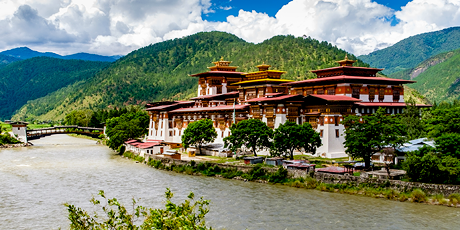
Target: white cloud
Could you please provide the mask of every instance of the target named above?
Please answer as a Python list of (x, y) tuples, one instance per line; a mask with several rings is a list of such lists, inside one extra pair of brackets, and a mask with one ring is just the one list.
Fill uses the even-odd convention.
[[(306, 35), (322, 41), (327, 41), (357, 55), (364, 54), (384, 48), (410, 36), (422, 33), (460, 25), (460, 0), (412, 0), (398, 12), (370, 0), (293, 0), (281, 8), (274, 18), (264, 13), (240, 10), (236, 16), (228, 16), (226, 22), (210, 22), (202, 19), (202, 15), (214, 13), (212, 0), (41, 0), (0, 0), (0, 51), (24, 45), (42, 51), (51, 51), (63, 54), (79, 52), (90, 52), (107, 55), (118, 54), (125, 54), (135, 49), (154, 43), (185, 36), (199, 32), (216, 30), (230, 32), (250, 42), (257, 43), (276, 35), (287, 34), (298, 36)], [(398, 25), (392, 25), (392, 20), (399, 20)], [(221, 8), (227, 11), (232, 6), (230, 1), (230, 6)]]

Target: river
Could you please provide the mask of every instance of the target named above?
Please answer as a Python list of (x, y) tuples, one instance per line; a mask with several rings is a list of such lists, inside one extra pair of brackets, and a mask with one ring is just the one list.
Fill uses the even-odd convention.
[(94, 210), (89, 202), (90, 197), (103, 189), (108, 197), (116, 197), (129, 206), (131, 197), (141, 198), (141, 204), (148, 207), (163, 207), (165, 187), (169, 187), (175, 194), (174, 201), (184, 200), (192, 190), (196, 196), (211, 200), (210, 211), (206, 218), (208, 225), (218, 229), (401, 229), (458, 229), (460, 225), (460, 209), (429, 205), (393, 201), (343, 194), (330, 193), (289, 187), (215, 178), (184, 175), (155, 169), (120, 157), (105, 146), (97, 145), (95, 141), (62, 135), (54, 135), (33, 141), (33, 147), (0, 150), (0, 229), (68, 229), (67, 212), (63, 204), (67, 202), (89, 210)]

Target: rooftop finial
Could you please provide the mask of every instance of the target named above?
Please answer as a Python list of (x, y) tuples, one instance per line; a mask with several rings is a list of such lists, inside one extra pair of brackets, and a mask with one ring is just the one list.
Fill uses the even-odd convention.
[(345, 59), (345, 60), (349, 60), (346, 52)]
[(221, 61), (224, 61), (224, 59), (222, 55), (221, 57)]

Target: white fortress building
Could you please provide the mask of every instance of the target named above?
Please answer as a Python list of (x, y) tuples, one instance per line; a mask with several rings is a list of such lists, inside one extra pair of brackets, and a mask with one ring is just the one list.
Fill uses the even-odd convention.
[(402, 113), (405, 107), (403, 85), (415, 81), (377, 77), (377, 73), (383, 69), (360, 67), (353, 67), (354, 61), (347, 58), (338, 62), (340, 66), (312, 71), (318, 78), (300, 81), (294, 81), (280, 78), (286, 72), (275, 70), (270, 70), (270, 65), (262, 64), (257, 66), (260, 71), (248, 73), (237, 72), (235, 66), (230, 66), (231, 62), (222, 60), (214, 62), (215, 66), (209, 67), (209, 71), (192, 75), (198, 79), (197, 97), (192, 98), (188, 101), (175, 101), (159, 102), (148, 104), (146, 109), (150, 116), (150, 122), (147, 142), (165, 143), (174, 148), (181, 146), (181, 135), (188, 124), (194, 121), (207, 118), (211, 119), (218, 134), (215, 143), (223, 143), (223, 138), (231, 135), (229, 127), (232, 126), (234, 113), (236, 122), (246, 119), (260, 119), (272, 128), (276, 128), (288, 120), (301, 124), (308, 121), (316, 131), (320, 133), (323, 145), (317, 149), (316, 154), (328, 158), (346, 157), (344, 145), (344, 126), (340, 123), (345, 115), (353, 114), (358, 115), (368, 115), (373, 113), (380, 107), (385, 108), (388, 114)]

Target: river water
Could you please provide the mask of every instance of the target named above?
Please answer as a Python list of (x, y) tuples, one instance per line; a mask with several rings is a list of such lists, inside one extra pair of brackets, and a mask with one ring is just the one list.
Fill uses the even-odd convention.
[(460, 209), (404, 202), (400, 202), (357, 196), (322, 192), (318, 191), (216, 178), (192, 176), (158, 170), (120, 157), (105, 146), (97, 145), (94, 141), (62, 135), (54, 135), (33, 141), (34, 147), (0, 150), (0, 229), (68, 229), (67, 211), (62, 203), (71, 203), (90, 211), (94, 210), (89, 201), (92, 195), (97, 194), (99, 190), (105, 190), (107, 197), (118, 197), (124, 204), (129, 205), (132, 197), (141, 198), (141, 205), (149, 207), (162, 207), (164, 203), (164, 191), (167, 186), (175, 193), (175, 201), (184, 200), (191, 190), (196, 196), (211, 200), (210, 211), (206, 218), (208, 225), (218, 229), (399, 229), (460, 229)]

